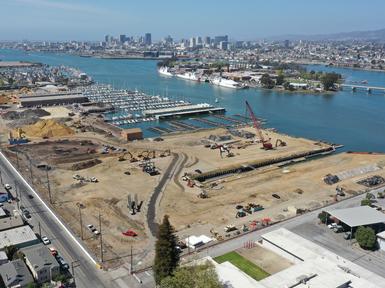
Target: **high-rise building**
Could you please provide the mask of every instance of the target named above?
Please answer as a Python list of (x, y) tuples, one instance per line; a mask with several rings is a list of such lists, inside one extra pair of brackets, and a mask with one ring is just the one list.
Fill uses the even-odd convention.
[(201, 45), (202, 43), (202, 38), (199, 36), (197, 36), (195, 40), (196, 41), (196, 45)]
[(127, 42), (126, 41), (127, 39), (125, 34), (121, 34), (119, 38), (120, 42), (121, 43)]
[(105, 41), (106, 43), (110, 43), (111, 42), (111, 38), (113, 38), (109, 35), (106, 35), (105, 37)]
[(285, 40), (284, 42), (284, 46), (286, 49), (289, 48), (290, 44), (290, 41), (289, 40)]
[(146, 33), (144, 37), (144, 44), (146, 45), (150, 45), (152, 44), (151, 33)]
[(190, 48), (195, 48), (196, 46), (196, 38), (192, 37), (191, 36), (190, 41), (189, 45), (190, 43)]
[(208, 45), (211, 44), (211, 38), (208, 36), (207, 35), (204, 39), (204, 44)]
[(222, 50), (228, 50), (229, 43), (226, 41), (221, 41), (219, 44), (219, 48)]
[(222, 36), (215, 36), (214, 41), (215, 44), (219, 44), (221, 42), (228, 42), (228, 36), (226, 35)]

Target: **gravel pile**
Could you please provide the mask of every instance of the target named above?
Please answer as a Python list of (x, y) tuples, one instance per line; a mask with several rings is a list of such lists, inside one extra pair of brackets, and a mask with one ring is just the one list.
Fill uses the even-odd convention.
[(51, 115), (50, 113), (42, 109), (28, 109), (20, 112), (12, 111), (7, 112), (2, 115), (3, 119), (8, 120), (28, 119), (30, 119), (34, 117), (38, 117), (37, 118)]

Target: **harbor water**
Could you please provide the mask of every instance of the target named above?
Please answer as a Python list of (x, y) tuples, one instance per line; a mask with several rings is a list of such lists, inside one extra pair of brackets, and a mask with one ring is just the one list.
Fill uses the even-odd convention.
[[(159, 75), (156, 68), (156, 61), (144, 60), (126, 60), (87, 58), (68, 55), (7, 50), (0, 50), (0, 60), (20, 60), (38, 62), (56, 66), (63, 65), (75, 67), (87, 73), (97, 82), (111, 85), (116, 88), (123, 89), (138, 90), (151, 95), (159, 95), (176, 101), (184, 100), (195, 104), (204, 102), (225, 108), (229, 117), (235, 114), (245, 115), (245, 99), (249, 102), (257, 116), (267, 120), (267, 127), (274, 127), (279, 131), (291, 135), (336, 143), (345, 145), (345, 150), (362, 151), (385, 152), (385, 92), (375, 92), (368, 94), (365, 90), (353, 92), (349, 89), (331, 94), (319, 94), (288, 92), (280, 92), (261, 89), (253, 89), (235, 90), (174, 78), (169, 78)], [(332, 67), (316, 66), (307, 66), (307, 70), (319, 70), (334, 71), (342, 74), (347, 83), (365, 80), (372, 86), (385, 86), (385, 73)], [(146, 130), (147, 136), (157, 136), (155, 132), (147, 131), (148, 127), (162, 125), (158, 123), (146, 122), (138, 125)], [(197, 121), (188, 119), (183, 121), (195, 125)], [(213, 119), (211, 115), (208, 119), (219, 123), (219, 119)], [(210, 127), (203, 123), (199, 126)], [(215, 104), (215, 98), (220, 101)]]

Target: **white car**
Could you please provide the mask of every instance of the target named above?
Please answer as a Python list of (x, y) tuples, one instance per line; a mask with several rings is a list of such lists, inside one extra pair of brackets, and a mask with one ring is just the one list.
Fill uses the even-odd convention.
[(12, 189), (12, 186), (9, 184), (5, 184), (4, 186), (6, 190), (8, 190)]
[(51, 242), (48, 238), (47, 236), (42, 236), (41, 239), (44, 245), (49, 245)]
[(98, 235), (101, 233), (93, 226), (95, 225), (89, 224), (88, 223), (87, 227), (91, 233), (96, 234), (94, 235)]
[(332, 223), (328, 225), (328, 228), (331, 229), (335, 228), (337, 225), (337, 223)]

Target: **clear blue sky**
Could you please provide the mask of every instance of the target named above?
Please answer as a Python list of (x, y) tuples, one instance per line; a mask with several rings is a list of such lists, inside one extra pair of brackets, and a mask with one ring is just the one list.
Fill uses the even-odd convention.
[(134, 35), (141, 35), (147, 32), (152, 32), (154, 39), (159, 39), (169, 34), (177, 39), (198, 35), (211, 35), (228, 34), (232, 39), (249, 40), (278, 35), (293, 34), (318, 34), (362, 30), (371, 30), (385, 28), (385, 0), (239, 0), (122, 0), (0, 0), (0, 40), (19, 40), (23, 39), (36, 40), (102, 40), (105, 34), (117, 35), (121, 34)]

